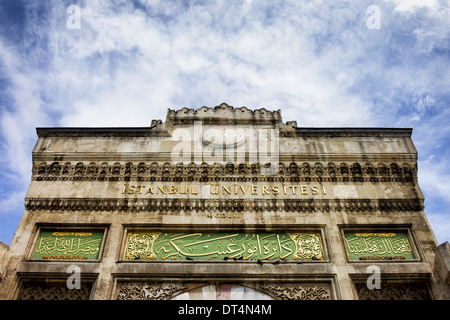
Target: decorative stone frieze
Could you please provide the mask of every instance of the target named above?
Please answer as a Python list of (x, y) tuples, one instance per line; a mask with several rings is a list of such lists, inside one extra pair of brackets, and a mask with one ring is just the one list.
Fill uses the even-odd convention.
[[(123, 283), (118, 285), (117, 300), (167, 300), (175, 298), (179, 294), (193, 290), (197, 291), (197, 295), (201, 292), (202, 286), (192, 284), (186, 285), (177, 282), (171, 283), (144, 283), (142, 284), (131, 284)], [(270, 283), (261, 285), (250, 285), (251, 288), (272, 297), (276, 300), (331, 300), (330, 288), (328, 284), (319, 284), (319, 285), (304, 283), (306, 284), (276, 284)], [(220, 299), (225, 297), (220, 297), (220, 292), (209, 296), (211, 298), (215, 297)], [(230, 287), (229, 285), (223, 284), (215, 287), (217, 289)], [(203, 284), (204, 288), (208, 287), (207, 284)], [(231, 292), (227, 292), (228, 297)]]
[(122, 285), (119, 290), (117, 297), (117, 300), (167, 300), (180, 293), (187, 289), (179, 283), (164, 283), (162, 284), (153, 284), (140, 286), (138, 285)]
[(430, 300), (431, 298), (425, 283), (408, 283), (390, 284), (386, 284), (382, 283), (379, 289), (369, 289), (365, 283), (363, 284), (356, 284), (357, 292), (359, 300)]
[(76, 288), (72, 289), (68, 288), (65, 281), (57, 282), (35, 281), (27, 281), (23, 282), (19, 292), (18, 300), (89, 300), (91, 292), (92, 283), (82, 282), (79, 289)]
[(260, 199), (250, 200), (245, 200), (241, 199), (237, 200), (207, 199), (160, 199), (156, 198), (150, 199), (99, 199), (94, 198), (76, 199), (72, 198), (62, 199), (29, 198), (25, 200), (25, 208), (31, 211), (38, 210), (61, 211), (121, 211), (134, 212), (145, 211), (158, 212), (171, 211), (175, 212), (186, 211), (228, 212), (245, 211), (251, 211), (262, 212), (266, 211), (277, 212), (285, 211), (288, 212), (319, 212), (340, 211), (355, 212), (369, 212), (380, 211), (385, 212), (408, 211), (419, 211), (423, 209), (423, 203), (417, 199), (335, 199), (331, 200), (321, 199), (316, 200), (310, 199), (304, 200), (286, 199), (282, 200), (272, 199), (264, 200)]
[(259, 287), (264, 292), (266, 292), (270, 295), (280, 300), (331, 300), (329, 288), (322, 286), (309, 286), (301, 285), (287, 286), (283, 286), (271, 284), (272, 285), (267, 285)]
[(416, 181), (417, 171), (415, 166), (409, 164), (387, 163), (324, 163), (316, 162), (312, 163), (306, 162), (298, 163), (294, 162), (278, 164), (278, 172), (274, 175), (267, 175), (261, 174), (260, 164), (245, 164), (209, 165), (205, 164), (199, 165), (192, 163), (186, 166), (172, 164), (168, 162), (162, 163), (154, 162), (150, 163), (142, 162), (137, 163), (129, 162), (125, 163), (117, 162), (74, 162), (55, 161), (51, 162), (33, 162), (32, 180), (39, 181), (127, 181), (131, 180), (144, 181), (169, 181), (176, 182), (199, 181), (234, 181), (238, 182), (247, 181), (271, 181), (312, 182), (316, 181), (325, 182), (359, 182), (372, 183), (395, 182), (403, 183)]

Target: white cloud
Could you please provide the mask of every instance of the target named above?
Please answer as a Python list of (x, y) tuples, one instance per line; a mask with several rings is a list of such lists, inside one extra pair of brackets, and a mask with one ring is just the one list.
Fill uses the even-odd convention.
[(394, 3), (395, 3), (396, 7), (395, 6), (395, 11), (404, 12), (413, 12), (417, 9), (421, 8), (425, 8), (430, 9), (435, 11), (440, 6), (438, 0), (389, 0)]
[[(291, 24), (300, 16), (296, 13), (289, 17), (289, 9), (274, 13), (290, 19), (275, 19), (267, 24), (265, 18), (266, 12), (260, 7), (247, 3), (222, 7), (215, 5), (204, 6), (193, 5), (186, 9), (174, 8), (172, 4), (163, 3), (162, 7), (147, 9), (158, 13), (148, 17), (142, 10), (124, 7), (119, 11), (103, 2), (92, 1), (81, 12), (82, 30), (68, 30), (60, 18), (60, 27), (54, 22), (50, 31), (52, 59), (51, 79), (46, 88), (55, 99), (49, 107), (62, 113), (60, 125), (144, 125), (150, 121), (149, 104), (152, 112), (179, 104), (195, 107), (200, 100), (203, 105), (212, 106), (224, 101), (237, 106), (246, 105), (270, 108), (287, 108), (286, 119), (303, 120), (306, 125), (329, 125), (333, 120), (333, 125), (366, 124), (371, 122), (369, 103), (347, 90), (354, 70), (342, 70), (342, 56), (352, 61), (352, 55), (362, 52), (344, 52), (338, 49), (323, 52), (323, 60), (315, 56), (316, 45), (309, 38), (323, 27), (322, 19), (309, 19), (306, 25)], [(306, 7), (311, 12), (315, 11), (321, 16), (328, 15), (322, 10)], [(348, 15), (334, 15), (342, 20), (349, 19)], [(305, 8), (292, 6), (300, 12)], [(351, 118), (348, 114), (357, 114), (356, 118)], [(54, 13), (56, 17), (58, 10), (53, 8)], [(345, 106), (347, 113), (341, 112)], [(162, 16), (171, 13), (169, 18)]]
[(433, 213), (431, 214), (427, 214), (427, 217), (432, 229), (438, 243), (439, 244), (441, 244), (447, 241), (450, 241), (448, 236), (450, 228), (450, 219), (449, 219), (447, 214), (445, 213)]
[[(426, 159), (419, 162), (419, 169), (420, 173), (419, 178), (419, 184), (421, 188), (428, 191), (427, 195), (429, 200), (442, 199), (446, 204), (450, 206), (450, 198), (448, 198), (448, 194), (450, 189), (450, 173), (447, 168), (447, 161), (441, 157), (442, 155), (437, 156), (431, 155)], [(434, 158), (438, 158), (437, 160)]]
[(41, 88), (39, 86), (39, 82), (40, 76), (35, 73), (25, 74), (27, 73), (19, 71), (22, 67), (22, 62), (15, 53), (13, 49), (5, 46), (0, 38), (0, 55), (4, 57), (3, 64), (3, 69), (11, 84), (7, 93), (14, 98), (14, 103), (8, 106), (8, 109), (2, 110), (0, 121), (0, 131), (2, 136), (1, 143), (2, 157), (1, 162), (6, 164), (11, 171), (10, 178), (14, 179), (15, 183), (23, 183), (28, 182), (31, 174), (31, 169), (30, 156), (32, 145), (32, 141), (35, 136), (35, 128), (34, 124), (40, 121), (45, 122), (47, 117), (42, 112)]

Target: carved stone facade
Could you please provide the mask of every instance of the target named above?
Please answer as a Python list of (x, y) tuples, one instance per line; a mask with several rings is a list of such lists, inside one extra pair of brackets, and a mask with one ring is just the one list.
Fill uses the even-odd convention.
[[(130, 128), (37, 128), (38, 139), (32, 154), (32, 177), (25, 201), (25, 211), (6, 257), (1, 261), (0, 299), (92, 299), (96, 300), (236, 298), (308, 300), (371, 299), (450, 299), (447, 245), (438, 247), (424, 212), (424, 199), (417, 180), (417, 152), (411, 139), (412, 129), (392, 128), (302, 128), (294, 121), (283, 122), (279, 110), (236, 108), (223, 104), (213, 108), (168, 110), (166, 120), (152, 120), (150, 127)], [(374, 265), (381, 269), (382, 289), (375, 291), (368, 288), (366, 281), (371, 275), (368, 268)], [(66, 281), (74, 265), (81, 275), (81, 289), (69, 289)]]
[(382, 283), (379, 289), (369, 289), (366, 284), (357, 284), (357, 291), (359, 300), (429, 300), (431, 299), (428, 288), (427, 288), (425, 283), (394, 284)]
[(65, 281), (49, 283), (44, 281), (25, 281), (21, 283), (20, 291), (18, 295), (17, 299), (22, 300), (89, 300), (91, 293), (92, 283), (85, 283), (80, 284), (79, 288), (72, 289), (68, 288)]
[(296, 284), (287, 285), (283, 284), (270, 284), (261, 285), (247, 284), (247, 287), (223, 284), (212, 286), (205, 285), (199, 287), (191, 284), (171, 283), (154, 283), (150, 284), (125, 284), (119, 285), (117, 297), (117, 300), (165, 300), (178, 299), (183, 300), (190, 295), (182, 295), (182, 293), (189, 293), (195, 290), (194, 294), (204, 290), (206, 288), (212, 288), (216, 296), (220, 296), (223, 291), (229, 295), (222, 295), (222, 299), (229, 299), (234, 288), (239, 289), (250, 290), (262, 297), (266, 294), (266, 299), (285, 300), (331, 300), (330, 288), (326, 285)]
[(117, 296), (117, 300), (167, 300), (180, 293), (186, 288), (177, 283), (170, 284), (164, 283), (166, 284), (157, 284), (140, 286), (138, 285), (127, 285), (121, 286)]
[(10, 251), (9, 246), (2, 242), (0, 242), (0, 283), (3, 282), (6, 277), (7, 270), (6, 268), (9, 262), (10, 256)]
[(292, 286), (282, 287), (278, 285), (267, 285), (260, 288), (267, 292), (271, 295), (278, 299), (283, 300), (330, 300), (331, 298), (330, 292), (328, 288), (324, 287), (319, 287), (315, 285), (311, 286)]

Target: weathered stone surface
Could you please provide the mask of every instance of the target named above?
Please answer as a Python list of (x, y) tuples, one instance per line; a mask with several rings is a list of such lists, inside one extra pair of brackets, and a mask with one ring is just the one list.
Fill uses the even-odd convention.
[(6, 268), (9, 262), (10, 258), (10, 250), (8, 245), (2, 242), (0, 242), (0, 283), (3, 282), (6, 277), (7, 270)]
[[(166, 121), (156, 120), (147, 128), (37, 128), (38, 139), (33, 152), (33, 165), (31, 181), (25, 200), (25, 210), (10, 248), (11, 259), (2, 261), (7, 276), (0, 285), (0, 299), (36, 298), (43, 279), (68, 279), (67, 268), (73, 264), (78, 265), (90, 288), (80, 297), (94, 299), (112, 299), (132, 297), (172, 297), (172, 288), (182, 288), (188, 278), (189, 286), (184, 289), (221, 283), (251, 286), (276, 298), (304, 298), (345, 299), (398, 297), (398, 292), (408, 291), (410, 296), (437, 299), (449, 299), (448, 268), (441, 246), (438, 256), (437, 244), (424, 212), (424, 199), (417, 180), (417, 152), (411, 139), (412, 129), (380, 128), (300, 128), (294, 120), (283, 123), (280, 111), (252, 110), (245, 107), (236, 108), (223, 104), (214, 108), (168, 110)], [(249, 261), (230, 259), (226, 261), (124, 261), (123, 256), (126, 233), (134, 230), (189, 233), (246, 233), (319, 232), (323, 240), (324, 258), (319, 261)], [(62, 250), (61, 259), (32, 260), (40, 230), (59, 232), (88, 232), (94, 230), (104, 232), (98, 260), (69, 260)], [(366, 260), (349, 260), (344, 232), (406, 233), (414, 254), (414, 259), (376, 259), (376, 253), (364, 255)], [(390, 281), (383, 295), (374, 295), (361, 286), (371, 274), (367, 268), (375, 263)], [(62, 297), (68, 297), (63, 289), (54, 287), (42, 291), (60, 290)], [(159, 291), (152, 287), (153, 282), (165, 290)], [(77, 257), (72, 245), (69, 257)], [(136, 277), (144, 284), (132, 284)], [(397, 279), (407, 279), (398, 285)], [(130, 285), (122, 290), (120, 285)], [(229, 133), (233, 140), (226, 140)]]

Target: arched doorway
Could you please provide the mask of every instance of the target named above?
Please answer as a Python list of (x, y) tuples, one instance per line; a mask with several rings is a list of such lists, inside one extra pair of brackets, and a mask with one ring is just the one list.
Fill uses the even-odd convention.
[(242, 286), (229, 284), (221, 284), (219, 285), (210, 285), (197, 288), (191, 290), (178, 295), (172, 298), (172, 300), (275, 300), (274, 298), (266, 294), (254, 289)]

